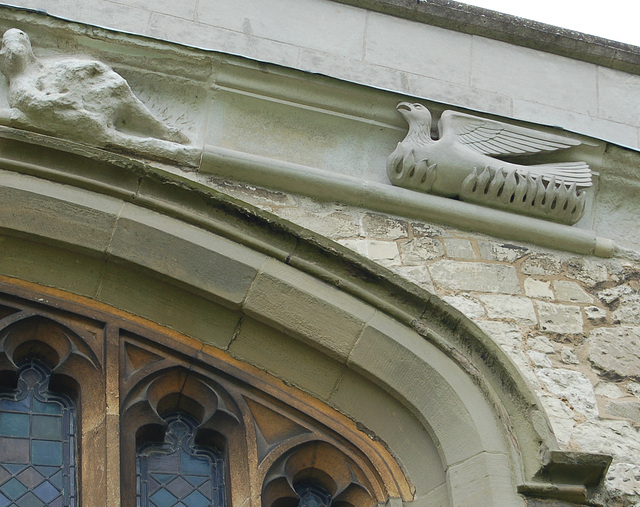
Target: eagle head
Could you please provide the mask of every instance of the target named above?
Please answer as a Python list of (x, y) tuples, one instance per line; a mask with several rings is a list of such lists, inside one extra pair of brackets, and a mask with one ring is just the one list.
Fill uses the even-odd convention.
[(432, 119), (430, 111), (426, 107), (418, 103), (400, 102), (396, 108), (398, 111), (405, 119), (410, 126), (418, 126), (426, 128), (428, 132), (431, 127), (431, 123)]
[(405, 119), (409, 125), (409, 129), (404, 141), (417, 145), (428, 144), (432, 142), (431, 131), (432, 116), (428, 108), (418, 103), (400, 102), (396, 108)]

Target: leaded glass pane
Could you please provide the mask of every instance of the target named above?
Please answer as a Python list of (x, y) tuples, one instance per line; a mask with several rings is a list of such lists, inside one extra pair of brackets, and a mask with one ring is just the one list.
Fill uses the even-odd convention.
[(21, 365), (17, 389), (12, 391), (0, 391), (0, 507), (21, 506), (76, 506), (75, 486), (76, 476), (75, 449), (75, 409), (71, 400), (48, 390), (50, 371), (36, 360)]
[(197, 424), (192, 418), (183, 413), (169, 415), (165, 420), (168, 424), (164, 443), (143, 445), (137, 452), (137, 506), (142, 507), (168, 507), (181, 506), (192, 507), (225, 506), (224, 463), (222, 453), (214, 448), (200, 446), (193, 443)]

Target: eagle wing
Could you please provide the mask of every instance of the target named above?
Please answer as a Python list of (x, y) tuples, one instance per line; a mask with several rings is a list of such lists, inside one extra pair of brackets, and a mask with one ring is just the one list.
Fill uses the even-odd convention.
[(581, 144), (580, 141), (531, 129), (521, 127), (453, 111), (447, 110), (441, 116), (439, 123), (439, 130), (440, 138), (454, 136), (458, 142), (480, 153), (490, 156), (506, 156), (529, 155), (541, 152), (547, 152), (570, 148)]

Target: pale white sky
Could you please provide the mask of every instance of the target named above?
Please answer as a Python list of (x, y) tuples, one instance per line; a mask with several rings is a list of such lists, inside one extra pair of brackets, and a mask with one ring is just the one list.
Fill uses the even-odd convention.
[(640, 0), (608, 0), (604, 1), (588, 0), (459, 0), (466, 3), (570, 29), (622, 42), (640, 46)]

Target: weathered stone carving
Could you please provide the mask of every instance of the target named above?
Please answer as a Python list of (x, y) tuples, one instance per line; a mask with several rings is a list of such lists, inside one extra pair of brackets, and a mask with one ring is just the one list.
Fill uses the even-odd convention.
[(431, 114), (424, 105), (402, 102), (396, 108), (409, 124), (409, 130), (405, 138), (388, 158), (387, 165), (388, 177), (394, 185), (447, 197), (456, 197), (462, 200), (568, 224), (576, 223), (584, 213), (586, 197), (582, 189), (591, 186), (591, 170), (585, 162), (566, 162), (532, 165), (522, 165), (501, 160), (497, 157), (512, 157), (566, 149), (581, 144), (580, 141), (448, 110), (443, 113), (439, 122), (439, 138), (435, 141), (431, 136)]
[(153, 114), (135, 95), (125, 79), (108, 66), (98, 61), (74, 57), (39, 59), (34, 55), (29, 37), (24, 31), (13, 28), (4, 32), (0, 54), (0, 70), (8, 80), (9, 88), (7, 97), (10, 108), (0, 111), (0, 124), (39, 132), (112, 149), (118, 149), (155, 159), (185, 159), (193, 149), (181, 145), (188, 143), (188, 138), (176, 129), (161, 122)]

